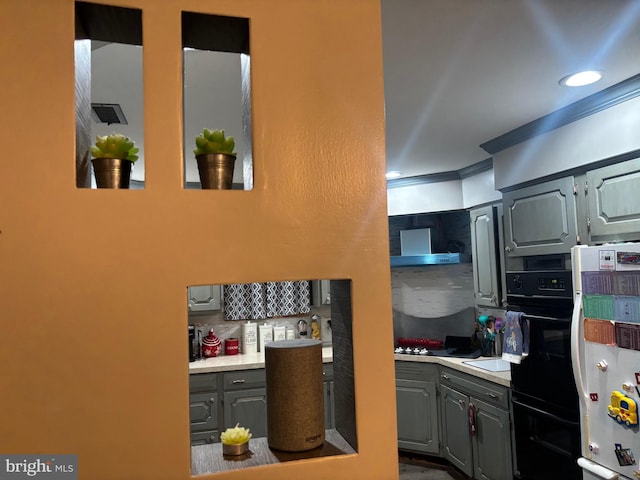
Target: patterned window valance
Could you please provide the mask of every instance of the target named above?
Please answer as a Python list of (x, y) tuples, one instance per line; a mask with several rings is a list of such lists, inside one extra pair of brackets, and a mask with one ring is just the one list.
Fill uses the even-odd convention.
[(224, 315), (226, 320), (237, 320), (264, 319), (272, 317), (306, 314), (310, 312), (310, 281), (284, 281), (282, 282), (250, 283), (246, 284), (228, 284), (223, 286)]

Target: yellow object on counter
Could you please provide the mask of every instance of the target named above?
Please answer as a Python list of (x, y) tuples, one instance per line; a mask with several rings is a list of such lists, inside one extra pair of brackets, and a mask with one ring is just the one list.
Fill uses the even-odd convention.
[(311, 334), (312, 339), (319, 340), (321, 339), (321, 336), (320, 327), (318, 323), (314, 318), (311, 322), (311, 324), (312, 336)]

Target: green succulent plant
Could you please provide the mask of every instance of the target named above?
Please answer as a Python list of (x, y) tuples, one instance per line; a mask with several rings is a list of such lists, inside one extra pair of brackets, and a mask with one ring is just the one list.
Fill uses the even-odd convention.
[(90, 147), (91, 154), (95, 158), (110, 158), (125, 159), (134, 162), (138, 159), (138, 154), (139, 148), (135, 147), (133, 140), (121, 134), (112, 133), (112, 134), (104, 136), (97, 136), (95, 146)]
[(223, 130), (210, 130), (205, 128), (202, 134), (196, 136), (195, 141), (197, 147), (194, 151), (194, 155), (217, 153), (224, 153), (232, 155), (237, 155), (233, 152), (235, 145), (234, 137), (230, 136), (226, 137)]

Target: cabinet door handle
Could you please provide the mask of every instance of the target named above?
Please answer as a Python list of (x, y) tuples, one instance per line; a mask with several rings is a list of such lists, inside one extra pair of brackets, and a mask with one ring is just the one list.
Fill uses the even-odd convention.
[(448, 375), (444, 374), (442, 374), (441, 377), (442, 378), (446, 380), (450, 380), (450, 377)]
[(469, 415), (470, 433), (472, 436), (476, 434), (475, 417), (474, 406), (471, 402), (469, 405)]
[(246, 380), (244, 379), (237, 379), (232, 381), (233, 384), (242, 384), (246, 382)]
[(487, 395), (493, 399), (498, 399), (498, 396), (495, 394), (491, 393), (487, 393)]

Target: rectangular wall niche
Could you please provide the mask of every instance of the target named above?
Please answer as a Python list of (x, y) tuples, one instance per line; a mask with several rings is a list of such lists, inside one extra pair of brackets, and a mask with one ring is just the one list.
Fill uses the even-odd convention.
[[(353, 346), (351, 279), (325, 280), (327, 279), (214, 285), (191, 285), (187, 287), (189, 346), (189, 385), (192, 476), (260, 465), (354, 453), (358, 451), (356, 424)], [(267, 396), (268, 378), (264, 363), (265, 346), (270, 339), (280, 340), (284, 338), (320, 338), (324, 352), (332, 352), (332, 362), (323, 363), (323, 398), (324, 410), (310, 411), (308, 415), (324, 415), (325, 441), (322, 446), (303, 452), (288, 453), (271, 450), (268, 446)], [(254, 433), (249, 445), (255, 456), (231, 462), (222, 462), (221, 432), (237, 423)], [(301, 313), (282, 316), (255, 315), (268, 302), (279, 308), (301, 305), (294, 297), (306, 297)], [(216, 336), (221, 342), (221, 349), (214, 358), (205, 358), (217, 344)], [(236, 347), (227, 352), (225, 348), (228, 340)], [(203, 341), (212, 329), (215, 335), (207, 342)], [(238, 318), (237, 311), (245, 312), (244, 316)]]
[(231, 188), (237, 190), (253, 190), (253, 169), (251, 139), (251, 123), (249, 19), (188, 12), (182, 12), (183, 85), (184, 125), (184, 187), (188, 189), (204, 189), (194, 151), (196, 147), (195, 138), (205, 130), (223, 130), (226, 136), (234, 136), (236, 157)]
[(76, 168), (76, 186), (80, 188), (96, 188), (96, 176), (91, 160), (90, 147), (95, 144), (96, 137), (116, 133), (129, 137), (139, 149), (137, 161), (132, 164), (130, 181), (127, 188), (138, 189), (144, 186), (145, 170), (143, 124), (142, 33), (142, 10), (83, 2), (75, 2), (75, 52)]

